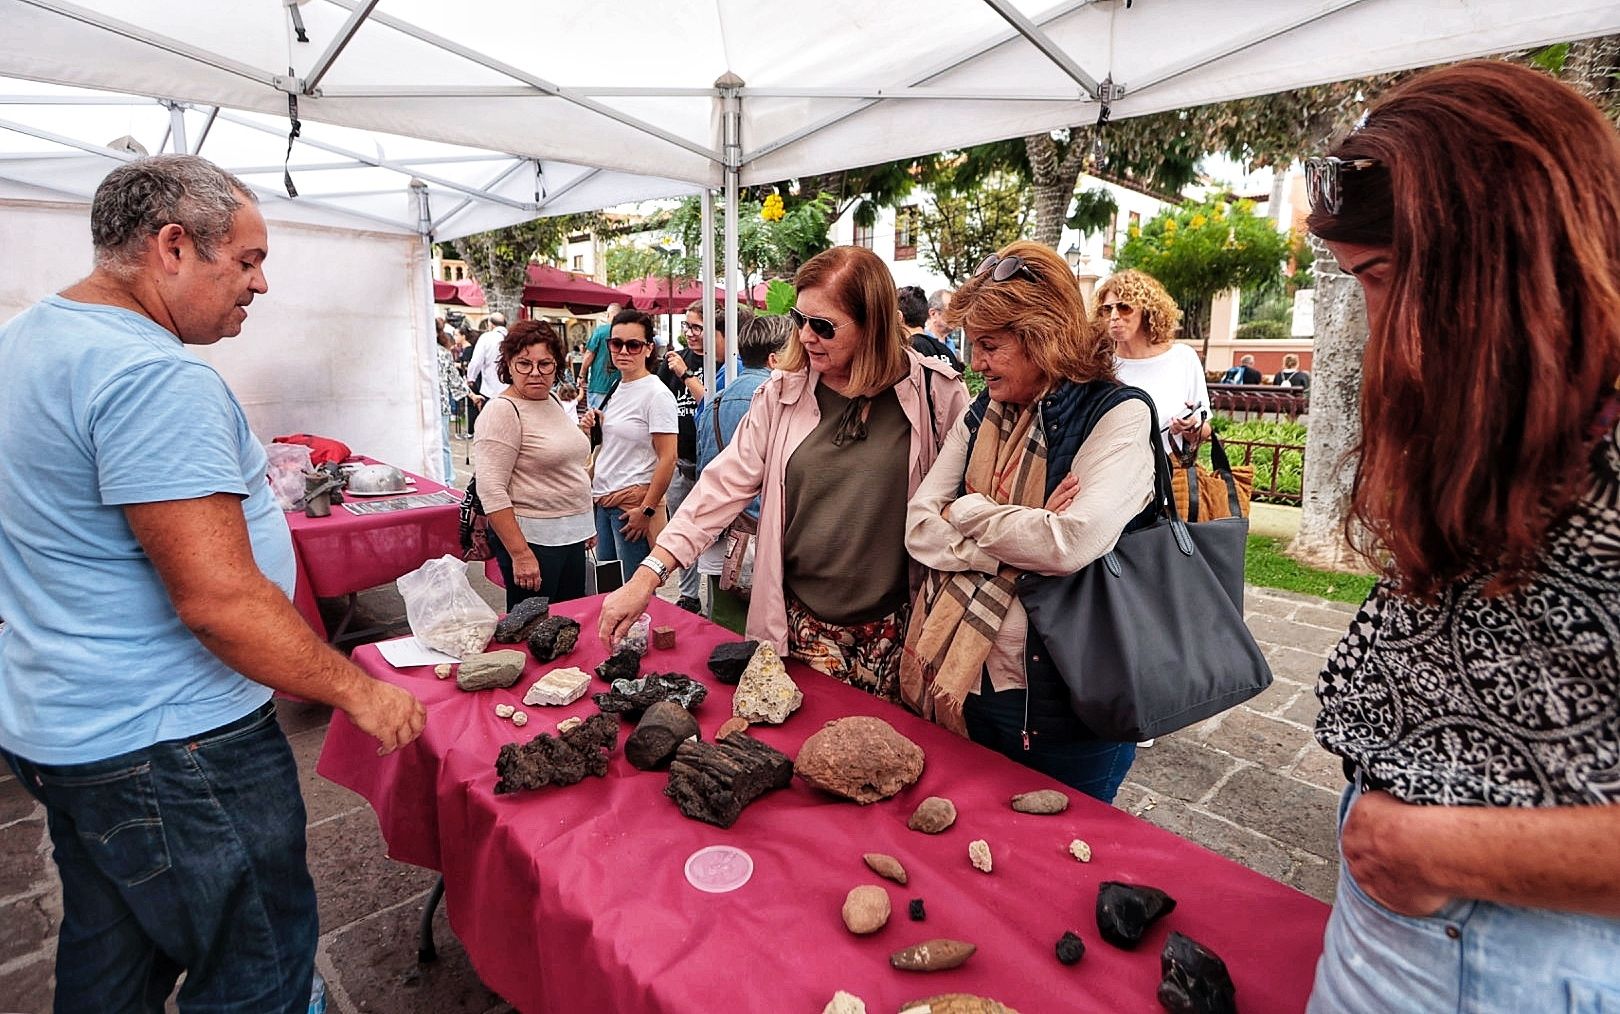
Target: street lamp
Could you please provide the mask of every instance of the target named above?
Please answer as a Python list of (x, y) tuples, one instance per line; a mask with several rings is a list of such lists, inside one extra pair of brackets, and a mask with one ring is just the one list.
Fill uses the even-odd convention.
[(1064, 252), (1064, 258), (1070, 268), (1074, 272), (1078, 289), (1083, 301), (1089, 305), (1100, 277), (1091, 267), (1091, 258), (1076, 243), (1070, 245)]

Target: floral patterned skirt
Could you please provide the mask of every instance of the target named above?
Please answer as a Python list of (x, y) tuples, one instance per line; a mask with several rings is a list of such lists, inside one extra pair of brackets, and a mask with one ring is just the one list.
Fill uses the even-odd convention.
[(789, 654), (815, 670), (885, 700), (898, 702), (899, 671), (910, 608), (909, 604), (880, 619), (852, 626), (839, 626), (819, 620), (798, 600), (788, 595)]

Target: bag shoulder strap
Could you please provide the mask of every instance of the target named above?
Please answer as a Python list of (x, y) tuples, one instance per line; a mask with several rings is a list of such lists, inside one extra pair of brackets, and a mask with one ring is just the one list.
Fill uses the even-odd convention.
[(724, 451), (727, 442), (724, 437), (720, 420), (720, 412), (724, 397), (726, 391), (722, 390), (715, 395), (711, 408), (711, 421), (717, 445), (717, 451)]

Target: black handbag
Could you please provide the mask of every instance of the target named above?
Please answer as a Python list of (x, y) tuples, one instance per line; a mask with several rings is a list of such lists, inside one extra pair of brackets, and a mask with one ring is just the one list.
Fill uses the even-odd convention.
[(1190, 525), (1179, 516), (1171, 490), (1170, 468), (1155, 422), (1150, 435), (1155, 464), (1155, 512), (1147, 526), (1122, 534), (1113, 550), (1073, 575), (1054, 577), (1025, 573), (1016, 586), (1031, 628), (1045, 644), (1051, 660), (1069, 690), (1073, 712), (1100, 740), (1135, 742), (1164, 735), (1220, 713), (1262, 692), (1272, 681), (1272, 671), (1243, 620), (1243, 573), (1248, 521), (1240, 515)]

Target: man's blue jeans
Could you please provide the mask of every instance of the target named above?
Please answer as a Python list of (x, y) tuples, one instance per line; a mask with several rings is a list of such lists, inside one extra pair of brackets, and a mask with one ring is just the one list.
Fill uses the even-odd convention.
[(273, 704), (267, 703), (247, 716), (187, 740), (168, 741), (101, 761), (72, 765), (40, 765), (0, 750), (22, 785), (44, 804), (63, 887), (63, 915), (56, 960), (55, 1012), (159, 1012), (182, 971), (186, 975), (178, 997), (180, 1011), (304, 1012), (308, 1004), (318, 932), (315, 893), (305, 860), (305, 812), (292, 752), (275, 719)]

